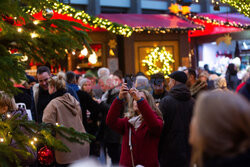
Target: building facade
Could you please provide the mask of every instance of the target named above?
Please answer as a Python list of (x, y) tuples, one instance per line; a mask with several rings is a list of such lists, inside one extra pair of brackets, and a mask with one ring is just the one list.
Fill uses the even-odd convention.
[[(70, 5), (77, 9), (86, 11), (89, 14), (95, 16), (100, 14), (101, 13), (127, 13), (148, 14), (159, 14), (168, 13), (168, 7), (172, 4), (170, 3), (175, 3), (176, 0), (59, 0), (59, 1)], [(193, 0), (192, 4), (190, 5), (191, 9), (191, 12), (202, 13), (228, 13), (235, 12), (235, 10), (229, 7), (224, 4), (219, 4), (219, 10), (214, 10), (214, 4), (219, 0)]]

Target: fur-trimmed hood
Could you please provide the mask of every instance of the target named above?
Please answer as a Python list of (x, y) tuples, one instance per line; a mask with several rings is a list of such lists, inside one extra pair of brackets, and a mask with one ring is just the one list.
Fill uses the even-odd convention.
[(198, 94), (200, 92), (204, 90), (207, 90), (207, 86), (208, 86), (207, 82), (201, 81), (202, 80), (197, 80), (195, 84), (191, 86), (190, 91), (191, 91), (191, 95), (192, 97), (196, 97)]

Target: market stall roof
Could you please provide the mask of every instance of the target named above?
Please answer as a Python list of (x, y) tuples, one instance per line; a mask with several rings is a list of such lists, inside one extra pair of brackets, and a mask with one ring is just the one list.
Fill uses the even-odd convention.
[(167, 30), (182, 30), (180, 31), (187, 30), (192, 30), (201, 28), (201, 26), (192, 23), (174, 15), (166, 14), (101, 14), (97, 17), (99, 17), (110, 20), (110, 21), (115, 22), (132, 27), (135, 31), (142, 31), (147, 30), (145, 31), (151, 30), (160, 31)]
[[(107, 31), (106, 29), (98, 27), (91, 26), (88, 24), (83, 23), (81, 20), (75, 19), (73, 17), (69, 16), (66, 14), (59, 14), (59, 13), (54, 11), (53, 16), (52, 15), (51, 19), (60, 19), (64, 20), (77, 22), (90, 29), (92, 29), (90, 30), (96, 32), (103, 31)], [(41, 12), (34, 14), (33, 17), (38, 20), (46, 20), (43, 15), (42, 10)]]
[(198, 14), (198, 16), (207, 17), (207, 18), (215, 20), (225, 22), (223, 23), (227, 22), (237, 25), (241, 25), (247, 27), (245, 26), (250, 26), (250, 18), (245, 16), (246, 15), (235, 13), (231, 13), (225, 14), (227, 13), (217, 14), (212, 14), (204, 13), (202, 14)]
[(250, 18), (243, 16), (245, 15), (239, 14), (212, 14), (200, 13), (202, 14), (193, 15), (189, 15), (188, 19), (189, 19), (195, 23), (198, 24), (202, 25), (206, 28), (204, 30), (190, 31), (189, 36), (191, 37), (195, 37), (208, 35), (221, 34), (226, 33), (239, 32), (244, 30), (245, 29), (249, 29), (250, 27)]

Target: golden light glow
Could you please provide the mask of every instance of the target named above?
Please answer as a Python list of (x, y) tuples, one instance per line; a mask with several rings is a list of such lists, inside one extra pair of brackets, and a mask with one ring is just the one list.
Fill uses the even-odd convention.
[(38, 35), (37, 33), (31, 33), (31, 38), (35, 38), (39, 36)]
[(96, 64), (97, 62), (97, 56), (95, 52), (93, 50), (93, 53), (89, 56), (88, 61), (92, 64)]
[(21, 33), (23, 30), (23, 29), (19, 27), (18, 26), (17, 31)]
[(83, 50), (81, 50), (81, 55), (86, 56), (88, 55), (88, 51), (86, 47), (84, 46)]
[(181, 11), (183, 15), (190, 13), (190, 9), (192, 9), (188, 6), (182, 6), (182, 10)]
[(173, 2), (168, 9), (169, 9), (171, 13), (175, 13), (175, 14), (179, 13), (180, 9), (180, 7), (177, 3), (173, 4)]
[(152, 49), (150, 53), (146, 56), (144, 60), (142, 60), (143, 66), (145, 66), (147, 67), (147, 71), (146, 73), (147, 75), (151, 75), (157, 73), (163, 73), (166, 78), (168, 77), (167, 75), (171, 73), (173, 69), (171, 66), (174, 62), (173, 55), (168, 52), (165, 47), (157, 47), (153, 49)]
[(38, 19), (37, 21), (36, 19), (33, 23), (36, 25), (40, 24), (39, 23)]

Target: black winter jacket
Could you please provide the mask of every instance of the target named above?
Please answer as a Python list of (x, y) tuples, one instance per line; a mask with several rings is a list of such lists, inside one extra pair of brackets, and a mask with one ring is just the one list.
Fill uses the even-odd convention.
[[(98, 138), (106, 143), (121, 143), (121, 135), (116, 132), (108, 127), (106, 124), (106, 118), (110, 107), (114, 100), (119, 94), (119, 90), (115, 88), (114, 88), (110, 90), (109, 90), (107, 95), (107, 99), (106, 102), (102, 102), (100, 103), (102, 107), (102, 115), (103, 113), (102, 119), (98, 136)], [(123, 109), (121, 112), (122, 115), (123, 111)]]
[(185, 84), (180, 84), (175, 86), (170, 90), (169, 94), (161, 100), (159, 107), (163, 115), (164, 121), (164, 125), (159, 145), (159, 156), (160, 166), (165, 167), (165, 166), (172, 167), (188, 167), (190, 163), (190, 155), (191, 149), (188, 143), (189, 131), (189, 125), (191, 120), (194, 101), (191, 96), (189, 89), (187, 88)]
[[(97, 122), (100, 120), (99, 115), (100, 111), (101, 113), (101, 108), (99, 104), (95, 101), (92, 98), (87, 92), (80, 90), (78, 91), (77, 92), (77, 96), (79, 97), (81, 109), (82, 110), (82, 114), (83, 124), (87, 132), (93, 135), (97, 135), (98, 127)], [(87, 110), (89, 110), (91, 114), (90, 117), (92, 123), (88, 123), (87, 118)]]
[(250, 149), (246, 152), (233, 157), (227, 158), (209, 158), (208, 160), (208, 158), (204, 160), (204, 167), (250, 167)]

